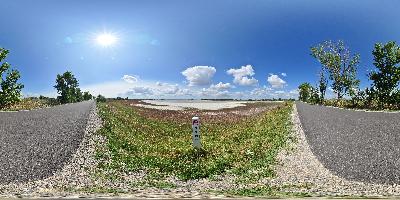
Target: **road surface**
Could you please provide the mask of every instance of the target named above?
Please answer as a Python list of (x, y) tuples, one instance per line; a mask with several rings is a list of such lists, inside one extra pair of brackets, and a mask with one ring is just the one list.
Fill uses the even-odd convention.
[(0, 112), (0, 184), (5, 184), (13, 182), (24, 182), (41, 179), (51, 176), (54, 172), (62, 168), (78, 147), (83, 138), (91, 107), (95, 105), (93, 101), (86, 101), (86, 102), (64, 105), (37, 110), (14, 112)]
[(309, 105), (298, 101), (296, 104), (300, 119), (308, 142), (314, 154), (322, 163), (327, 168), (335, 174), (346, 179), (372, 183), (400, 183), (400, 113), (367, 112), (346, 110), (321, 106)]

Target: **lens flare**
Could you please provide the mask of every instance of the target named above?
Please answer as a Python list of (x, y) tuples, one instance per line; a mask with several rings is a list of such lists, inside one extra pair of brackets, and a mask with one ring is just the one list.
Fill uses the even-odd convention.
[(104, 47), (108, 47), (114, 45), (118, 40), (118, 39), (115, 35), (108, 33), (101, 33), (103, 34), (99, 34), (96, 38), (96, 42), (100, 45)]

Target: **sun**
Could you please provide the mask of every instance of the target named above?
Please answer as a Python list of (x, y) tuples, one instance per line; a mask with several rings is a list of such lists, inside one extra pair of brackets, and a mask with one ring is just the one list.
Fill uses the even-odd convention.
[(116, 35), (109, 33), (102, 33), (96, 36), (96, 42), (100, 45), (104, 47), (108, 47), (114, 45), (118, 41), (118, 37)]

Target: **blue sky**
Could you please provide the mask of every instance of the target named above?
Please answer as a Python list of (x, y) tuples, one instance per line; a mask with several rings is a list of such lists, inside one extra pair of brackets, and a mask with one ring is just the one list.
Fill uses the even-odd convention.
[[(23, 93), (28, 96), (41, 94), (53, 96), (57, 94), (53, 87), (56, 75), (67, 70), (72, 71), (78, 79), (83, 90), (88, 90), (94, 94), (101, 93), (109, 97), (124, 96), (135, 98), (153, 97), (157, 98), (205, 98), (209, 97), (230, 98), (252, 98), (297, 97), (295, 89), (299, 84), (306, 81), (316, 84), (319, 65), (310, 55), (310, 47), (325, 40), (344, 40), (353, 53), (361, 53), (361, 61), (358, 72), (362, 87), (370, 86), (365, 74), (373, 68), (371, 51), (375, 42), (400, 41), (400, 24), (399, 15), (400, 1), (392, 0), (360, 1), (307, 1), (303, 0), (279, 1), (258, 0), (180, 1), (113, 1), (73, 0), (43, 1), (2, 0), (0, 16), (0, 46), (11, 51), (7, 61), (20, 71), (22, 76), (21, 81), (25, 86)], [(104, 32), (116, 38), (116, 42), (108, 46), (102, 46), (97, 39)]]

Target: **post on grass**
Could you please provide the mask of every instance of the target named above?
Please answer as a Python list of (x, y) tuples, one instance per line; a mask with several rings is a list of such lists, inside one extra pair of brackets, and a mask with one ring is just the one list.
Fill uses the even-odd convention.
[(200, 127), (200, 121), (199, 117), (193, 117), (192, 120), (192, 137), (193, 147), (196, 149), (201, 149), (201, 144)]

